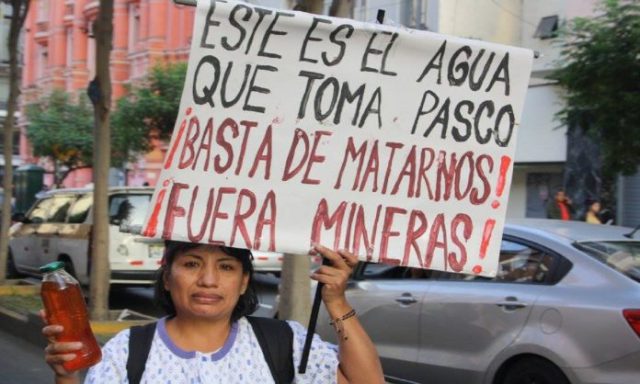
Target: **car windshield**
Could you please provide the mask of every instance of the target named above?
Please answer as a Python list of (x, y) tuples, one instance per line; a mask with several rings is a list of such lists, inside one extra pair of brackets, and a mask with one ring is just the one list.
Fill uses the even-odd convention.
[(640, 242), (604, 241), (584, 242), (576, 244), (577, 247), (604, 263), (628, 276), (634, 280), (640, 282)]

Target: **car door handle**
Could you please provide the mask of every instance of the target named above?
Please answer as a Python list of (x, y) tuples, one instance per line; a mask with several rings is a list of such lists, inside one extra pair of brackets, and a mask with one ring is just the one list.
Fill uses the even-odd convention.
[(395, 299), (396, 301), (397, 302), (404, 305), (408, 305), (416, 303), (418, 301), (410, 294), (412, 293), (403, 293), (401, 296)]
[(511, 296), (505, 298), (505, 301), (497, 303), (496, 304), (497, 306), (502, 307), (507, 310), (513, 310), (517, 309), (524, 308), (528, 305), (526, 304), (518, 301), (517, 297)]

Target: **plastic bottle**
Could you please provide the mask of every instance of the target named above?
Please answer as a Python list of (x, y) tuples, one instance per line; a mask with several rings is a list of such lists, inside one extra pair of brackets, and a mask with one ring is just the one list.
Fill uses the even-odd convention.
[(91, 329), (85, 302), (78, 281), (64, 270), (64, 262), (53, 262), (40, 267), (40, 271), (44, 274), (41, 289), (41, 295), (45, 310), (48, 324), (62, 325), (64, 328), (62, 333), (57, 338), (57, 342), (82, 342), (82, 348), (75, 352), (77, 357), (72, 360), (63, 363), (63, 367), (70, 372), (91, 366), (100, 361), (102, 356), (101, 350)]

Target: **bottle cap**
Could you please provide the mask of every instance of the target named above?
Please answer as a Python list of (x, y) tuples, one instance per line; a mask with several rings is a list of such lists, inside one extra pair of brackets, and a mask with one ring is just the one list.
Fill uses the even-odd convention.
[(55, 261), (42, 266), (38, 270), (43, 273), (47, 273), (52, 272), (59, 269), (63, 269), (65, 267), (65, 263), (62, 261)]

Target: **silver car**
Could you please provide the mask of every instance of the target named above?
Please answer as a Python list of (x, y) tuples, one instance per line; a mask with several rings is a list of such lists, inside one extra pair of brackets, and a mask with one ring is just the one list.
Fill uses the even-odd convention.
[[(427, 271), (376, 264), (359, 264), (347, 294), (362, 323), (377, 346), (388, 382), (395, 383), (465, 384), (482, 383), (487, 384), (640, 383), (640, 231), (636, 234), (629, 228), (550, 220), (524, 220), (509, 222), (505, 227), (497, 277), (492, 279), (435, 271)], [(326, 312), (322, 312), (318, 324), (318, 334), (335, 342), (335, 331), (329, 326)]]

